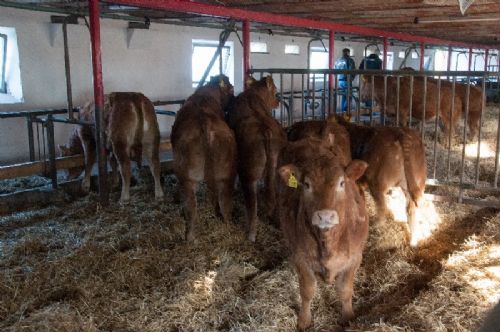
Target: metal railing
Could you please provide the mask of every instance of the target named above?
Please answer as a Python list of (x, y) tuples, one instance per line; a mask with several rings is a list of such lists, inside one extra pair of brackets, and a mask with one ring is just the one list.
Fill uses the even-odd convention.
[[(278, 89), (281, 106), (273, 111), (275, 118), (279, 120), (283, 126), (289, 126), (295, 122), (310, 119), (324, 119), (331, 114), (348, 114), (354, 122), (375, 126), (394, 126), (407, 125), (419, 130), (426, 148), (428, 175), (428, 188), (435, 187), (457, 188), (459, 193), (447, 197), (451, 200), (484, 205), (500, 206), (499, 200), (485, 201), (481, 198), (489, 193), (499, 193), (500, 116), (498, 107), (486, 107), (486, 95), (500, 96), (500, 72), (438, 71), (412, 71), (404, 70), (394, 71), (372, 70), (318, 70), (274, 68), (270, 69), (252, 69), (250, 72), (257, 77), (267, 75), (272, 76)], [(341, 87), (338, 79), (340, 75), (348, 78), (355, 75), (353, 82)], [(475, 122), (477, 126), (477, 134), (471, 136)], [(342, 96), (349, 102), (341, 108)], [(466, 194), (472, 193), (480, 198), (468, 198)], [(454, 133), (456, 126), (460, 130)], [(455, 125), (453, 118), (458, 118)], [(307, 90), (307, 82), (311, 83)]]

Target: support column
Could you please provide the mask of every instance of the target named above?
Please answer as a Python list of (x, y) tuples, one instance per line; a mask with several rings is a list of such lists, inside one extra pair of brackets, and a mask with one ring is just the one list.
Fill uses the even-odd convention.
[[(334, 45), (335, 33), (333, 30), (329, 30), (329, 50), (328, 67), (331, 71), (334, 67), (334, 61), (335, 63), (334, 54)], [(329, 89), (331, 92), (334, 87), (334, 75), (330, 74), (329, 75)]]
[(423, 71), (424, 67), (424, 60), (425, 48), (425, 44), (423, 41), (420, 45), (420, 71)]
[(243, 31), (243, 88), (245, 88), (246, 82), (247, 77), (248, 77), (250, 66), (250, 24), (249, 20), (244, 20), (242, 25)]
[(484, 69), (485, 73), (488, 69), (487, 70), (488, 66), (488, 61), (489, 53), (489, 49), (485, 49), (485, 58)]
[(387, 37), (384, 37), (383, 42), (383, 70), (387, 70), (387, 54), (388, 46)]
[(99, 187), (99, 195), (101, 204), (105, 206), (109, 203), (109, 194), (107, 184), (107, 164), (105, 146), (105, 132), (103, 112), (104, 102), (104, 98), (102, 74), (101, 45), (99, 7), (99, 0), (89, 0), (90, 33), (91, 35), (92, 61), (94, 90), (95, 108), (95, 126), (97, 149), (98, 153)]

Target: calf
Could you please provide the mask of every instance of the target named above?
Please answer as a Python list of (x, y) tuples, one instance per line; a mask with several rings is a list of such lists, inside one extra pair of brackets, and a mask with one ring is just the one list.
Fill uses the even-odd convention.
[(278, 193), (278, 214), (281, 228), (291, 253), (291, 260), (298, 274), (301, 299), (301, 306), (298, 317), (298, 327), (301, 331), (311, 325), (311, 304), (316, 288), (316, 280), (319, 275), (328, 284), (335, 282), (336, 289), (342, 305), (342, 320), (346, 321), (354, 317), (352, 306), (353, 280), (362, 259), (362, 253), (368, 234), (368, 222), (363, 193), (355, 182), (363, 173), (367, 166), (366, 162), (358, 160), (351, 161), (347, 166), (342, 165), (331, 150), (331, 135), (319, 139), (312, 137), (290, 143), (280, 154), (278, 166), (279, 177), (276, 184)]
[(335, 121), (330, 121), (311, 120), (298, 122), (287, 129), (287, 136), (289, 141), (295, 141), (309, 137), (321, 137), (327, 134), (332, 134), (335, 142), (331, 147), (332, 152), (337, 156), (341, 165), (346, 166), (351, 160), (351, 156), (350, 139), (349, 134), (345, 128), (345, 127), (339, 124)]
[(174, 160), (174, 171), (179, 181), (180, 190), (185, 202), (185, 216), (187, 220), (186, 233), (186, 240), (191, 241), (194, 237), (194, 226), (198, 219), (196, 196), (197, 185), (202, 180), (206, 181), (216, 213), (221, 216), (225, 222), (230, 221), (232, 209), (232, 197), (234, 182), (236, 174), (236, 144), (234, 134), (224, 120), (224, 109), (229, 101), (233, 94), (233, 87), (225, 75), (213, 77), (205, 86), (198, 88), (193, 95), (189, 97), (177, 114), (172, 130), (171, 138)]
[[(399, 125), (407, 126), (411, 116), (422, 121), (429, 121), (433, 119), (437, 116), (441, 119), (445, 135), (454, 130), (460, 118), (462, 110), (462, 104), (461, 99), (456, 95), (454, 99), (454, 113), (451, 112), (452, 101), (450, 88), (442, 84), (439, 99), (439, 109), (438, 106), (438, 89), (437, 84), (429, 79), (425, 84), (422, 77), (414, 77), (413, 84), (413, 93), (410, 94), (411, 80), (408, 76), (400, 77), (399, 82), (399, 95), (398, 97), (397, 77), (387, 76), (387, 93), (384, 99), (384, 77), (380, 76), (374, 76), (373, 80), (374, 84), (374, 94), (373, 99), (384, 108), (386, 113), (392, 115), (399, 117)], [(364, 99), (371, 99), (372, 79), (369, 75), (362, 77), (364, 83), (361, 92)]]
[(281, 149), (286, 143), (286, 134), (280, 124), (272, 117), (271, 112), (279, 103), (276, 97), (276, 87), (270, 75), (258, 81), (249, 82), (246, 90), (235, 99), (228, 115), (228, 120), (235, 132), (238, 149), (238, 173), (244, 194), (247, 218), (247, 235), (249, 240), (254, 242), (256, 237), (257, 209), (257, 183), (260, 179), (265, 178), (265, 201), (267, 205), (267, 215), (272, 218), (275, 207), (275, 190), (274, 183), (278, 154)]
[[(122, 182), (120, 202), (127, 202), (131, 199), (129, 193), (131, 173), (131, 160), (136, 161), (140, 166), (143, 152), (154, 178), (155, 196), (158, 200), (164, 196), (160, 180), (159, 146), (160, 140), (160, 135), (154, 107), (150, 100), (141, 93), (125, 92), (114, 92), (105, 96), (105, 102), (103, 111), (106, 136), (106, 151), (110, 156), (110, 161), (113, 172), (113, 177), (116, 183), (117, 166), (119, 166)], [(85, 172), (82, 187), (85, 191), (89, 191), (91, 171), (96, 158), (95, 130), (93, 126), (84, 125), (75, 127), (71, 135), (67, 146), (59, 146), (61, 155), (66, 156), (83, 152), (85, 157)], [(80, 119), (90, 123), (94, 122), (95, 104), (87, 103), (80, 113)], [(73, 178), (81, 174), (81, 168), (68, 169), (69, 178)]]
[(404, 192), (407, 202), (407, 212), (410, 231), (410, 245), (417, 246), (417, 233), (416, 208), (423, 197), (426, 179), (426, 166), (424, 146), (417, 131), (402, 127), (380, 127), (376, 128), (356, 125), (346, 121), (341, 117), (329, 117), (328, 121), (337, 121), (347, 129), (350, 137), (352, 158), (366, 161), (370, 165), (358, 183), (368, 187), (375, 201), (377, 212), (377, 218), (379, 222), (383, 221), (388, 213), (385, 196), (392, 187), (400, 187)]

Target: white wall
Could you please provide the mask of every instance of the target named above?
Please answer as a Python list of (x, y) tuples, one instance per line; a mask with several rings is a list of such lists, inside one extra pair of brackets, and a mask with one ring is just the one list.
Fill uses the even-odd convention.
[[(101, 23), (103, 74), (105, 93), (116, 91), (140, 91), (153, 100), (167, 100), (187, 98), (193, 91), (191, 84), (191, 63), (192, 39), (205, 39), (218, 40), (220, 30), (212, 29), (152, 24), (149, 30), (135, 30), (132, 36), (127, 30), (127, 23), (122, 21), (103, 19)], [(1, 7), (0, 16), (1, 26), (16, 28), (20, 60), (20, 65), (24, 102), (16, 104), (0, 104), (0, 111), (13, 111), (33, 109), (66, 108), (66, 88), (64, 68), (64, 57), (61, 26), (50, 24), (50, 14)], [(82, 21), (81, 25), (68, 25), (70, 59), (74, 105), (80, 105), (93, 98), (89, 32)], [(268, 41), (269, 54), (251, 54), (250, 64), (255, 68), (307, 68), (306, 53), (308, 38), (299, 38), (293, 37), (294, 43), (300, 45), (300, 55), (284, 55), (285, 44), (292, 42), (292, 37), (251, 33), (252, 40)], [(28, 149), (26, 124), (24, 119), (0, 119), (0, 165), (28, 159)], [(235, 92), (242, 90), (242, 48), (236, 36), (232, 34), (230, 39), (235, 44)], [(357, 67), (363, 58), (364, 43), (351, 43), (335, 41), (335, 58), (341, 57), (341, 49), (347, 46), (354, 48), (354, 57)], [(65, 143), (71, 126), (63, 124), (56, 124), (56, 143)], [(170, 129), (172, 118), (161, 116), (159, 120), (162, 134), (167, 136)]]

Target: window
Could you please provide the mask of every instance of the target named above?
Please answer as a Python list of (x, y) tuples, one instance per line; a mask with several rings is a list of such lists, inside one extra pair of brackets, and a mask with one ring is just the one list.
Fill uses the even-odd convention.
[(285, 47), (285, 54), (292, 55), (298, 55), (300, 54), (300, 50), (299, 45), (291, 44), (286, 44)]
[(265, 54), (269, 53), (268, 50), (268, 46), (266, 42), (251, 42), (250, 45), (250, 52), (253, 53), (265, 53)]
[(0, 32), (0, 93), (7, 93), (6, 84), (5, 71), (6, 67), (7, 49), (7, 35), (5, 34), (1, 34)]
[(405, 52), (403, 51), (399, 51), (398, 56), (398, 58), (403, 59), (405, 58)]
[[(313, 47), (312, 49), (311, 47), (310, 62), (310, 69), (328, 69), (328, 66), (329, 52), (322, 47)], [(321, 80), (323, 80), (323, 74), (315, 74), (310, 76), (311, 81), (313, 78), (313, 76), (316, 81)]]
[(23, 96), (22, 91), (20, 70), (19, 61), (19, 54), (17, 42), (17, 35), (15, 29), (10, 27), (0, 27), (0, 104), (10, 104), (23, 102)]
[[(192, 86), (197, 87), (218, 47), (218, 41), (196, 40), (192, 40)], [(229, 77), (230, 82), (234, 82), (234, 61), (233, 42), (226, 42), (222, 49), (222, 74), (223, 74)], [(219, 55), (217, 57), (205, 81), (209, 80), (210, 76), (215, 76), (220, 74), (219, 69)]]
[(418, 59), (419, 57), (418, 53), (413, 51), (412, 53), (411, 51), (411, 58), (414, 59)]

